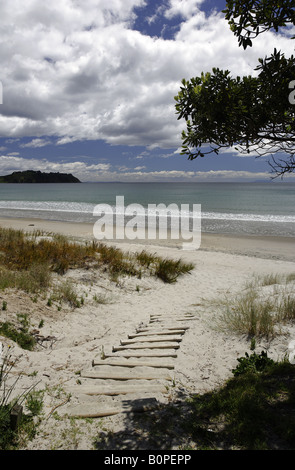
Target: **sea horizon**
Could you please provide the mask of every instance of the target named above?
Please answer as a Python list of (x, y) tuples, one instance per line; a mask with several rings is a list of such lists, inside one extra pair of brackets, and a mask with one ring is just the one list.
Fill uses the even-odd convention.
[[(143, 206), (147, 216), (154, 207), (161, 204), (165, 208), (172, 204), (179, 209), (184, 208), (182, 215), (190, 219), (190, 225), (193, 221), (193, 205), (201, 205), (202, 232), (209, 233), (295, 237), (295, 184), (286, 181), (252, 182), (121, 182), (89, 182), (77, 183), (48, 183), (44, 184), (32, 183), (1, 183), (0, 188), (0, 217), (31, 218), (60, 221), (94, 223), (98, 219), (93, 214), (95, 207), (102, 204), (109, 206), (110, 211), (118, 210), (116, 203), (116, 197), (124, 198), (124, 209), (131, 204), (137, 204)], [(172, 217), (176, 217), (178, 212), (171, 211)]]

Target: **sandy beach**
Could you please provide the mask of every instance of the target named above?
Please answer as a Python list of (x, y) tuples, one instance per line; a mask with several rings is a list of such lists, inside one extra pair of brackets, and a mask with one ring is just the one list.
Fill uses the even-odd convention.
[[(129, 429), (133, 418), (124, 412), (87, 421), (80, 420), (74, 424), (66, 415), (81, 403), (82, 388), (93, 382), (92, 378), (84, 380), (77, 374), (84, 370), (93, 370), (93, 360), (98, 362), (106, 355), (112, 355), (112, 349), (134, 334), (139, 327), (148, 327), (152, 318), (167, 318), (165, 325), (174, 323), (181, 316), (188, 319), (182, 321), (181, 325), (189, 324), (183, 335), (176, 357), (156, 359), (173, 365), (174, 369), (169, 371), (171, 379), (165, 393), (157, 392), (145, 393), (144, 397), (150, 398), (158, 403), (168, 403), (182, 399), (192, 393), (203, 393), (220, 386), (230, 377), (239, 357), (250, 351), (250, 345), (247, 337), (220, 330), (217, 325), (224, 299), (236, 298), (256, 276), (295, 273), (295, 239), (266, 237), (237, 237), (224, 235), (202, 234), (201, 249), (193, 251), (183, 251), (176, 241), (116, 241), (112, 244), (130, 252), (146, 250), (166, 258), (180, 259), (194, 263), (195, 267), (192, 273), (180, 276), (175, 284), (164, 284), (161, 280), (146, 276), (140, 278), (123, 278), (117, 283), (90, 270), (73, 270), (64, 275), (75, 282), (76, 288), (83, 295), (84, 303), (80, 308), (63, 308), (60, 312), (54, 305), (48, 306), (45, 298), (34, 301), (26, 293), (1, 292), (0, 302), (7, 301), (7, 311), (0, 313), (3, 319), (16, 312), (28, 313), (36, 330), (42, 319), (45, 325), (39, 330), (43, 338), (49, 338), (34, 352), (22, 350), (16, 345), (12, 344), (11, 353), (17, 360), (14, 374), (21, 373), (16, 389), (22, 391), (36, 383), (36, 390), (45, 390), (43, 411), (46, 418), (35, 438), (27, 444), (27, 449), (92, 449), (96, 436), (113, 435), (113, 444)], [(41, 230), (63, 234), (75, 239), (93, 240), (93, 226), (89, 224), (64, 223), (31, 219), (8, 219), (1, 218), (0, 226), (26, 230)], [(282, 359), (288, 350), (288, 343), (295, 338), (295, 327), (290, 326), (274, 339), (257, 341), (256, 350), (265, 349), (274, 360)], [(122, 401), (120, 395), (112, 396), (84, 395), (84, 402), (91, 410), (97, 405), (119, 406)], [(127, 449), (138, 448), (134, 435), (124, 444)], [(103, 295), (105, 302), (100, 304), (93, 299)], [(177, 448), (178, 443), (173, 441), (169, 448)], [(145, 386), (146, 382), (139, 380), (135, 384)], [(10, 344), (8, 340), (0, 338), (5, 345)], [(136, 397), (140, 400), (142, 396), (139, 391)], [(129, 395), (125, 395), (123, 400), (128, 401)], [(56, 413), (64, 418), (58, 420)], [(113, 380), (113, 386), (117, 387), (117, 382)]]

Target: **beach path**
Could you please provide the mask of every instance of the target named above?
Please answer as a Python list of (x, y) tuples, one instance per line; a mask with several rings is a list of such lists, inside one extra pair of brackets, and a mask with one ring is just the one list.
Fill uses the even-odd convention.
[(113, 346), (111, 354), (104, 354), (93, 359), (92, 364), (86, 365), (85, 369), (81, 371), (79, 379), (76, 384), (68, 387), (67, 392), (71, 394), (71, 399), (68, 405), (63, 409), (63, 413), (69, 417), (90, 418), (97, 418), (124, 413), (143, 412), (157, 409), (162, 403), (166, 403), (174, 383), (174, 363), (184, 335), (190, 327), (190, 323), (195, 319), (193, 314), (156, 315), (151, 315), (149, 320), (146, 324), (142, 324), (125, 339), (121, 340), (119, 345)]

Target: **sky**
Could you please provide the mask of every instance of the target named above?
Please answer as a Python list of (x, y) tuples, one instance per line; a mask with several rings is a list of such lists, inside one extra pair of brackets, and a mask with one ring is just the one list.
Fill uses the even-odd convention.
[(181, 181), (247, 181), (270, 180), (270, 167), (265, 159), (242, 155), (233, 149), (191, 161), (181, 154), (181, 133), (185, 128), (185, 121), (177, 119), (174, 96), (178, 94), (183, 77), (188, 80), (215, 67), (230, 70), (232, 76), (253, 74), (259, 58), (270, 55), (275, 47), (289, 56), (294, 52), (294, 44), (287, 37), (269, 32), (260, 35), (246, 51), (239, 46), (221, 10), (225, 8), (226, 2), (221, 0), (51, 0), (0, 0), (0, 81), (2, 85), (2, 103), (0, 107), (0, 175), (27, 169), (46, 171), (72, 173), (82, 181), (162, 182)]

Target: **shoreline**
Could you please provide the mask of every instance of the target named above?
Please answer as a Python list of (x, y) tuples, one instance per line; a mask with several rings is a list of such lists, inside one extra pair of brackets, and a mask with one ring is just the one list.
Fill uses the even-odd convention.
[[(113, 239), (101, 240), (102, 243), (117, 244), (125, 246), (137, 246), (176, 249), (185, 253), (200, 251), (220, 252), (262, 258), (295, 262), (295, 237), (289, 237), (245, 235), (241, 235), (221, 233), (213, 233), (201, 232), (200, 248), (191, 250), (182, 250), (182, 240), (172, 239), (158, 239), (149, 240), (143, 233), (141, 239)], [(0, 227), (18, 230), (31, 231), (39, 230), (57, 233), (76, 239), (95, 240), (93, 232), (94, 223), (59, 221), (31, 218), (0, 217)]]

